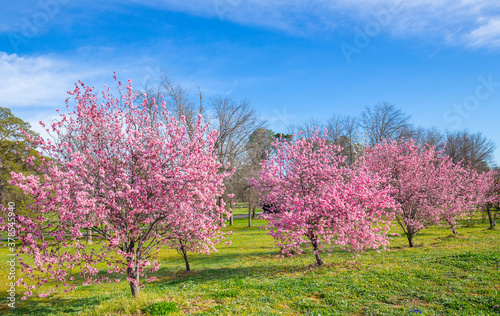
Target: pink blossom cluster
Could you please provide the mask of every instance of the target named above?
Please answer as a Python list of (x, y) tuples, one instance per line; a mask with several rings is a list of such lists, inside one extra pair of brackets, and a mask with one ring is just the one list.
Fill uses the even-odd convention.
[(388, 244), (390, 239), (387, 235), (392, 217), (385, 209), (395, 207), (390, 188), (383, 188), (383, 178), (372, 173), (362, 159), (352, 167), (347, 165), (339, 147), (331, 144), (326, 138), (326, 134), (320, 137), (317, 132), (309, 138), (300, 138), (290, 142), (277, 140), (273, 144), (276, 152), (261, 164), (261, 169), (250, 182), (260, 192), (261, 204), (272, 205), (272, 211), (262, 216), (268, 220), (269, 234), (275, 238), (284, 255), (300, 254), (304, 247), (312, 248), (318, 266), (323, 263), (319, 252), (331, 251), (337, 246), (352, 251), (363, 251), (370, 248), (374, 249), (383, 248)]
[[(33, 296), (34, 284), (38, 287), (45, 285), (51, 289), (39, 295), (48, 295), (61, 282), (66, 289), (74, 289), (77, 284), (89, 285), (101, 282), (115, 282), (120, 279), (100, 273), (100, 264), (108, 264), (108, 273), (125, 274), (134, 296), (145, 281), (153, 281), (154, 277), (147, 278), (146, 274), (159, 269), (159, 263), (155, 257), (159, 247), (173, 244), (180, 238), (189, 242), (190, 250), (209, 253), (224, 236), (221, 230), (228, 212), (220, 197), (225, 193), (224, 180), (231, 175), (217, 163), (214, 148), (217, 132), (207, 132), (207, 125), (203, 125), (201, 115), (192, 130), (187, 128), (184, 118), (179, 121), (168, 116), (164, 103), (158, 105), (155, 100), (144, 99), (141, 104), (136, 104), (130, 80), (123, 91), (119, 82), (119, 98), (113, 97), (109, 88), (100, 93), (80, 82), (73, 91), (68, 92), (76, 102), (76, 109), (71, 110), (67, 99), (69, 114), (61, 114), (61, 119), (53, 123), (47, 129), (56, 141), (40, 138), (32, 139), (47, 158), (37, 169), (42, 176), (12, 174), (12, 183), (34, 197), (35, 203), (30, 207), (38, 216), (34, 218), (18, 216), (16, 221), (21, 241), (19, 261), (24, 275), (17, 283), (29, 287), (24, 296)], [(81, 240), (88, 231), (98, 238), (92, 245)], [(34, 261), (22, 261), (23, 255), (29, 255)]]
[(409, 245), (413, 247), (413, 239), (416, 233), (429, 226), (446, 222), (456, 234), (457, 220), (469, 215), (491, 198), (486, 194), (493, 184), (495, 172), (491, 172), (480, 174), (475, 170), (461, 163), (454, 163), (443, 151), (431, 146), (419, 146), (411, 139), (404, 141), (384, 141), (366, 150), (364, 154), (366, 163), (373, 172), (386, 179), (385, 186), (393, 190), (392, 196), (398, 205), (393, 211), (399, 224), (408, 237)]
[(388, 232), (391, 220), (395, 218), (402, 228), (412, 247), (415, 234), (430, 225), (445, 223), (456, 233), (457, 221), (471, 214), (486, 203), (498, 203), (497, 189), (494, 185), (495, 172), (480, 173), (461, 163), (456, 163), (434, 147), (417, 145), (413, 140), (386, 141), (367, 148), (357, 162), (350, 166), (346, 164), (340, 148), (330, 143), (326, 138), (326, 132), (321, 138), (317, 131), (312, 137), (295, 139), (291, 141), (276, 140), (273, 144), (275, 150), (261, 165), (261, 170), (249, 181), (260, 192), (260, 204), (270, 206), (270, 211), (262, 216), (268, 221), (269, 234), (274, 237), (283, 254), (290, 256), (301, 253), (305, 247), (311, 248), (319, 265), (323, 263), (319, 252), (332, 251), (336, 245), (351, 251), (384, 248), (389, 242)]

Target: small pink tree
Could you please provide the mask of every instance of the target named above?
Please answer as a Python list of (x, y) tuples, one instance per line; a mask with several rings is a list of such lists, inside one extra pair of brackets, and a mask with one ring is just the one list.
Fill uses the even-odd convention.
[[(220, 217), (214, 220), (213, 214), (205, 212), (192, 212), (197, 209), (197, 205), (184, 205), (181, 209), (182, 215), (171, 219), (172, 221), (168, 224), (172, 227), (176, 227), (176, 230), (171, 232), (169, 245), (173, 248), (177, 250), (179, 254), (183, 257), (185, 263), (186, 271), (191, 271), (191, 269), (188, 258), (188, 252), (201, 253), (210, 254), (211, 251), (217, 251), (213, 239), (214, 236), (220, 233), (219, 230), (221, 226)], [(215, 240), (217, 242), (226, 238), (220, 234), (220, 238)]]
[(334, 250), (335, 245), (351, 251), (362, 251), (369, 248), (377, 249), (388, 244), (387, 234), (391, 218), (385, 216), (385, 208), (393, 207), (393, 202), (387, 189), (379, 189), (381, 179), (370, 174), (362, 161), (351, 169), (346, 164), (340, 148), (329, 143), (324, 136), (320, 138), (317, 133), (310, 137), (287, 141), (276, 140), (273, 144), (276, 152), (261, 163), (261, 168), (256, 177), (250, 180), (253, 186), (260, 192), (261, 204), (272, 205), (273, 211), (262, 216), (268, 220), (269, 234), (274, 237), (283, 254), (290, 256), (294, 253), (300, 254), (306, 244), (310, 245), (316, 258), (316, 263), (322, 266), (321, 252)]
[(458, 220), (468, 217), (472, 217), (477, 210), (490, 202), (492, 197), (489, 193), (494, 184), (494, 180), (495, 172), (482, 173), (480, 174), (474, 169), (464, 166), (460, 163), (454, 164), (449, 159), (443, 167), (449, 175), (442, 181), (447, 181), (443, 186), (442, 198), (441, 220), (446, 222), (454, 234), (459, 234), (456, 230)]
[[(48, 158), (39, 169), (41, 177), (12, 173), (13, 183), (36, 199), (31, 209), (39, 214), (35, 220), (18, 215), (16, 220), (21, 242), (19, 253), (31, 256), (34, 263), (25, 262), (19, 257), (24, 278), (35, 279), (36, 285), (19, 278), (18, 283), (28, 287), (24, 298), (33, 294), (32, 290), (50, 282), (57, 283), (46, 293), (39, 293), (42, 298), (59, 286), (58, 282), (70, 289), (77, 287), (74, 272), (78, 272), (84, 286), (93, 283), (119, 281), (99, 272), (103, 263), (108, 265), (108, 273), (125, 274), (130, 284), (132, 295), (137, 296), (144, 281), (153, 281), (154, 277), (146, 278), (146, 273), (158, 270), (159, 264), (155, 257), (160, 246), (170, 245), (182, 236), (208, 253), (224, 235), (220, 230), (227, 215), (224, 202), (217, 202), (224, 192), (224, 179), (229, 176), (229, 172), (221, 171), (214, 153), (216, 132), (206, 133), (207, 126), (201, 126), (201, 117), (189, 133), (183, 118), (179, 121), (168, 117), (163, 104), (148, 106), (147, 98), (139, 105), (134, 105), (135, 94), (129, 81), (124, 94), (119, 82), (120, 99), (112, 96), (109, 89), (103, 93), (100, 101), (93, 88), (80, 83), (69, 93), (76, 100), (76, 109), (51, 125), (57, 143), (39, 137), (35, 141)], [(92, 246), (80, 240), (87, 229), (97, 236), (97, 241)], [(165, 124), (158, 120), (159, 113), (168, 118)]]
[(497, 218), (500, 211), (500, 182), (499, 173), (496, 171), (491, 171), (482, 175), (483, 179), (482, 178), (483, 188), (486, 187), (485, 192), (485, 197), (482, 205), (485, 212), (488, 217), (489, 223), (490, 224), (489, 229), (491, 230), (495, 229)]
[(389, 141), (384, 141), (366, 150), (364, 154), (367, 164), (371, 170), (380, 176), (386, 178), (386, 186), (394, 190), (392, 195), (398, 204), (394, 211), (398, 222), (407, 236), (410, 248), (414, 246), (413, 237), (420, 231), (430, 225), (439, 224), (442, 220), (446, 221), (455, 233), (456, 220), (468, 214), (477, 206), (479, 199), (475, 186), (481, 183), (476, 172), (465, 168), (460, 164), (454, 164), (450, 158), (434, 147), (428, 146), (419, 146), (411, 139), (403, 142)]

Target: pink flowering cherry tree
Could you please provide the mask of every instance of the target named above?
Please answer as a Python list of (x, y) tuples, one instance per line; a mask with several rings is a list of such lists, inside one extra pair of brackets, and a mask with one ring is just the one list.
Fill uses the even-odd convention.
[(497, 218), (500, 211), (500, 174), (496, 171), (492, 171), (481, 175), (483, 178), (483, 185), (486, 187), (485, 192), (485, 196), (483, 205), (483, 209), (486, 213), (490, 224), (489, 229), (491, 230), (495, 229)]
[(272, 205), (272, 212), (262, 215), (268, 222), (269, 234), (276, 239), (277, 245), (281, 248), (283, 255), (291, 256), (295, 253), (300, 254), (305, 247), (311, 248), (315, 256), (317, 265), (324, 264), (320, 253), (331, 251), (337, 246), (350, 251), (361, 251), (371, 248), (375, 249), (386, 246), (389, 241), (388, 233), (391, 218), (386, 216), (386, 209), (394, 206), (389, 190), (380, 188), (381, 179), (371, 174), (362, 161), (351, 168), (345, 163), (345, 157), (341, 155), (341, 148), (332, 144), (325, 138), (326, 134), (320, 137), (317, 131), (310, 137), (286, 141), (276, 140), (272, 143), (275, 150), (261, 165), (261, 170), (249, 181), (260, 192), (260, 204)]
[[(113, 97), (109, 88), (100, 94), (81, 82), (69, 93), (76, 102), (76, 108), (65, 114), (48, 128), (56, 142), (38, 137), (35, 141), (47, 158), (38, 170), (43, 176), (38, 177), (12, 173), (12, 183), (34, 197), (35, 202), (31, 207), (38, 215), (36, 219), (17, 216), (16, 221), (21, 243), (19, 254), (31, 257), (33, 261), (25, 261), (19, 256), (23, 276), (17, 283), (27, 287), (24, 298), (33, 295), (33, 290), (43, 285), (52, 286), (47, 292), (40, 292), (41, 297), (48, 295), (61, 285), (68, 290), (75, 289), (77, 284), (88, 285), (94, 283), (119, 281), (119, 275), (124, 274), (130, 285), (132, 295), (137, 296), (144, 283), (155, 279), (146, 275), (159, 269), (157, 254), (159, 247), (178, 242), (180, 236), (193, 245), (191, 250), (209, 253), (224, 236), (220, 229), (228, 215), (224, 203), (220, 198), (225, 191), (224, 180), (231, 175), (217, 163), (214, 151), (216, 132), (207, 133), (207, 126), (201, 124), (201, 117), (189, 132), (183, 119), (168, 118), (164, 104), (148, 105), (147, 97), (140, 105), (134, 104), (135, 97), (130, 80), (125, 88), (118, 82), (120, 98)], [(92, 244), (85, 243), (82, 238), (87, 230), (97, 237)], [(161, 112), (168, 120), (160, 122), (157, 118)], [(98, 271), (108, 265), (107, 273)]]
[(489, 193), (494, 184), (494, 178), (496, 173), (492, 171), (485, 173), (479, 173), (474, 169), (460, 163), (453, 164), (449, 159), (443, 167), (447, 169), (441, 172), (448, 174), (443, 181), (447, 181), (443, 187), (442, 198), (441, 220), (446, 222), (454, 234), (457, 235), (458, 220), (472, 217), (477, 210), (490, 202), (492, 197)]
[(434, 147), (428, 146), (419, 146), (411, 139), (404, 141), (384, 141), (364, 151), (365, 160), (369, 168), (380, 176), (386, 178), (386, 186), (394, 190), (393, 196), (398, 205), (394, 210), (397, 221), (407, 236), (410, 248), (414, 246), (414, 237), (420, 231), (431, 225), (438, 224), (442, 221), (446, 221), (455, 233), (456, 221), (470, 213), (477, 205), (480, 198), (476, 186), (481, 184), (481, 180), (475, 172), (459, 164), (454, 164), (450, 158)]
[[(178, 228), (172, 231), (169, 244), (171, 248), (176, 249), (183, 259), (185, 263), (186, 271), (191, 271), (190, 264), (188, 258), (188, 252), (203, 253), (208, 255), (212, 251), (216, 251), (213, 236), (220, 235), (215, 241), (224, 240), (225, 238), (219, 231), (221, 226), (219, 214), (214, 221), (214, 214), (209, 212), (204, 212), (199, 209), (198, 200), (193, 200), (191, 205), (183, 205), (179, 208), (181, 215), (171, 219), (170, 226)], [(194, 213), (193, 210), (199, 210)], [(229, 245), (230, 241), (225, 243)], [(231, 232), (226, 233), (231, 235)]]

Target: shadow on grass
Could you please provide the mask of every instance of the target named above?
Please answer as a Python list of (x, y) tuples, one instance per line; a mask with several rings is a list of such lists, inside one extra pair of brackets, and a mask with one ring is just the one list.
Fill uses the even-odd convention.
[[(189, 272), (181, 271), (174, 272), (170, 267), (162, 267), (154, 274), (161, 277), (164, 276), (171, 279), (162, 281), (156, 284), (171, 283), (176, 284), (188, 280), (196, 281), (194, 283), (202, 283), (208, 280), (221, 279), (237, 279), (247, 277), (270, 277), (285, 273), (303, 272), (311, 268), (308, 266), (292, 260), (277, 258), (278, 252), (264, 252), (223, 254), (211, 255), (207, 257), (199, 257), (190, 259), (190, 263), (193, 270)], [(310, 257), (310, 263), (314, 263), (314, 258), (311, 254), (303, 253), (300, 257)], [(238, 267), (234, 267), (235, 264), (241, 264), (240, 259), (245, 259), (246, 264), (242, 265)]]
[[(238, 283), (241, 279), (248, 278), (270, 279), (296, 273), (303, 273), (325, 269), (333, 269), (341, 271), (346, 270), (359, 270), (360, 268), (358, 261), (348, 258), (340, 262), (332, 263), (327, 263), (322, 266), (317, 266), (312, 255), (307, 263), (283, 259), (278, 263), (270, 261), (259, 264), (254, 263), (251, 265), (239, 267), (234, 266), (214, 268), (195, 268), (189, 272), (184, 271), (174, 272), (167, 267), (161, 268), (155, 273), (161, 279), (150, 286), (161, 289), (163, 288), (174, 287), (183, 283), (188, 282), (194, 285), (197, 285), (209, 282), (218, 282), (222, 280), (232, 283)], [(303, 254), (300, 256), (308, 256), (311, 254)], [(231, 258), (235, 255), (229, 255)]]
[(173, 274), (165, 268), (158, 271), (159, 274), (171, 275), (171, 278), (157, 282), (154, 286), (156, 287), (163, 288), (177, 285), (188, 281), (195, 284), (201, 284), (210, 281), (217, 281), (221, 280), (230, 281), (234, 281), (249, 277), (270, 278), (278, 276), (285, 273), (301, 272), (309, 270), (311, 267), (294, 265), (290, 264), (291, 265), (281, 265), (278, 267), (267, 265), (262, 265), (246, 267), (242, 267), (214, 268), (195, 270), (188, 273), (184, 272)]
[(27, 301), (20, 301), (16, 302), (16, 308), (12, 309), (6, 306), (0, 310), (0, 313), (6, 315), (41, 315), (45, 316), (50, 314), (61, 313), (79, 315), (90, 308), (101, 303), (102, 302), (112, 297), (110, 296), (97, 295), (78, 299), (72, 298), (65, 299), (61, 298), (53, 298), (40, 300), (36, 299), (32, 299)]

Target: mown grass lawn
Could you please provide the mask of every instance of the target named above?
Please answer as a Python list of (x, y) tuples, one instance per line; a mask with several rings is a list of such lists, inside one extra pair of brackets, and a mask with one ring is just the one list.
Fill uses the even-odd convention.
[[(237, 203), (236, 205), (232, 207), (233, 211), (233, 215), (248, 215), (248, 205), (245, 203)], [(256, 213), (260, 213), (262, 211), (260, 208), (256, 208)]]
[[(373, 251), (357, 256), (340, 250), (325, 257), (325, 266), (320, 268), (310, 267), (315, 260), (310, 252), (291, 258), (277, 258), (277, 249), (272, 249), (273, 241), (258, 225), (265, 225), (263, 221), (253, 220), (254, 227), (247, 227), (247, 219), (237, 219), (229, 230), (233, 230), (232, 245), (219, 245), (219, 252), (209, 255), (190, 255), (192, 273), (184, 273), (183, 259), (174, 251), (164, 250), (161, 254), (162, 267), (157, 274), (161, 280), (147, 285), (140, 298), (132, 299), (127, 282), (80, 287), (68, 294), (60, 293), (45, 299), (34, 298), (28, 301), (20, 301), (19, 295), (16, 310), (11, 310), (3, 303), (1, 313), (19, 315), (143, 315), (161, 310), (161, 306), (172, 315), (417, 315), (409, 312), (415, 309), (422, 311), (422, 315), (500, 315), (500, 308), (493, 307), (500, 304), (500, 230), (489, 231), (486, 224), (478, 223), (471, 227), (460, 227), (458, 238), (450, 235), (450, 231), (443, 227), (434, 227), (423, 231), (415, 240), (417, 247), (410, 249), (404, 236), (395, 237), (388, 252), (377, 253)], [(6, 280), (6, 249), (1, 249), (2, 259), (0, 263), (2, 281)], [(6, 281), (1, 283), (0, 296), (6, 298)], [(400, 232), (398, 227), (394, 227), (394, 231)]]

